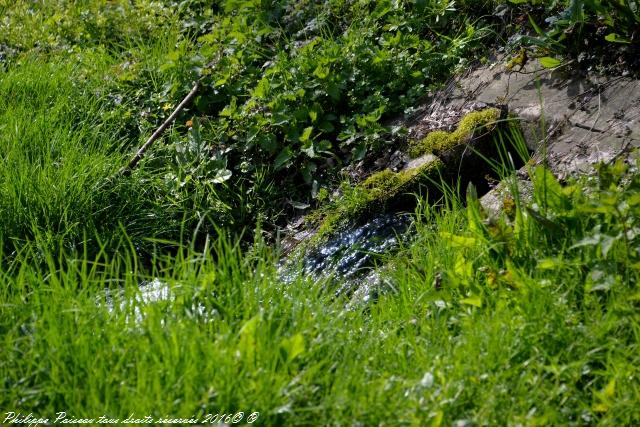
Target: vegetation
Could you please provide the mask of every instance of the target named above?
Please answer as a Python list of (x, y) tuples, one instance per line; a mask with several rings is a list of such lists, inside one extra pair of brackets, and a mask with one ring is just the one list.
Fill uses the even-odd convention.
[[(581, 65), (584, 40), (624, 55), (614, 72), (632, 68), (638, 44), (638, 3), (633, 1), (310, 1), (45, 1), (0, 1), (0, 399), (3, 424), (28, 414), (53, 420), (61, 410), (71, 419), (181, 418), (227, 422), (241, 410), (244, 424), (254, 411), (260, 425), (466, 425), (470, 424), (573, 425), (634, 425), (640, 423), (639, 355), (640, 175), (622, 163), (601, 166), (596, 177), (560, 185), (546, 169), (531, 169), (535, 200), (505, 199), (505, 212), (497, 218), (484, 216), (472, 191), (464, 202), (443, 183), (439, 199), (417, 197), (416, 238), (391, 257), (385, 279), (392, 291), (361, 307), (328, 293), (324, 285), (301, 275), (286, 285), (280, 278), (276, 240), (281, 225), (309, 207), (319, 207), (326, 231), (427, 181), (434, 186), (442, 166), (438, 160), (412, 172), (383, 171), (351, 186), (342, 183), (343, 202), (327, 201), (342, 179), (342, 168), (391, 148), (406, 147), (405, 130), (389, 120), (412, 113), (425, 94), (497, 43), (509, 41), (514, 53), (538, 56), (548, 67)], [(144, 139), (163, 122), (197, 80), (199, 94), (129, 177), (118, 173)], [(475, 130), (491, 109), (468, 118), (453, 134), (439, 134), (447, 143)], [(148, 297), (141, 283), (165, 285), (159, 297)], [(488, 159), (508, 179), (512, 171), (498, 159)], [(433, 141), (420, 145), (420, 153), (445, 147)]]
[(372, 175), (362, 182), (354, 187), (347, 185), (341, 187), (342, 191), (339, 198), (317, 210), (305, 220), (311, 225), (319, 222), (318, 229), (312, 242), (317, 244), (338, 230), (363, 217), (375, 211), (384, 211), (394, 200), (408, 193), (416, 193), (430, 189), (435, 192), (435, 184), (439, 182), (444, 165), (440, 159), (435, 158), (418, 167), (397, 172), (386, 169)]
[[(454, 201), (439, 211), (424, 204), (418, 214), (417, 240), (398, 255), (391, 280), (396, 291), (361, 309), (344, 310), (344, 300), (322, 293), (322, 283), (312, 283), (302, 277), (285, 286), (278, 279), (272, 252), (258, 242), (250, 254), (224, 239), (213, 241), (207, 253), (185, 252), (156, 262), (154, 270), (144, 272), (132, 249), (87, 260), (66, 257), (61, 265), (47, 253), (48, 272), (33, 266), (26, 251), (2, 272), (2, 352), (0, 364), (3, 380), (2, 407), (45, 415), (64, 410), (71, 416), (125, 418), (134, 413), (141, 417), (203, 417), (210, 413), (258, 412), (264, 425), (378, 423), (451, 425), (454, 421), (496, 424), (520, 423), (532, 425), (587, 424), (633, 425), (640, 421), (638, 380), (638, 280), (640, 260), (638, 245), (640, 182), (638, 175), (627, 177), (621, 164), (601, 169), (599, 179), (583, 180), (562, 188), (544, 169), (534, 170), (535, 202), (531, 205), (517, 204), (513, 220), (505, 217), (486, 225), (472, 197), (466, 210)], [(172, 288), (173, 298), (151, 304), (135, 298), (140, 279), (158, 277)], [(105, 301), (99, 290), (114, 287), (114, 280), (125, 289), (124, 303)]]
[(454, 132), (438, 131), (430, 132), (423, 140), (413, 143), (410, 149), (409, 154), (414, 158), (418, 157), (424, 154), (432, 153), (438, 155), (456, 146), (468, 141), (477, 132), (482, 131), (489, 132), (495, 128), (496, 123), (500, 117), (500, 110), (495, 108), (490, 108), (480, 111), (471, 112), (462, 119)]

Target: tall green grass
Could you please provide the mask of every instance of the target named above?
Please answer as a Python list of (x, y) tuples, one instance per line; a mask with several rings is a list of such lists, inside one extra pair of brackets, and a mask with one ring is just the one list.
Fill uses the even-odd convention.
[[(510, 221), (506, 215), (487, 225), (471, 199), (467, 209), (453, 199), (447, 208), (419, 208), (416, 240), (393, 258), (389, 280), (396, 292), (384, 294), (373, 304), (346, 308), (347, 299), (334, 297), (302, 277), (286, 286), (278, 278), (275, 255), (258, 240), (249, 252), (225, 238), (210, 241), (204, 253), (186, 250), (173, 256), (157, 257), (151, 270), (145, 268), (125, 241), (118, 255), (105, 251), (95, 258), (45, 255), (47, 269), (34, 265), (28, 252), (21, 253), (0, 275), (1, 387), (0, 408), (43, 416), (63, 410), (75, 417), (173, 416), (202, 418), (211, 413), (260, 412), (260, 425), (447, 425), (468, 423), (497, 425), (634, 425), (639, 421), (638, 342), (640, 330), (637, 256), (637, 238), (629, 235), (626, 243), (615, 231), (636, 223), (638, 215), (622, 221), (589, 195), (594, 190), (617, 195), (618, 203), (637, 209), (638, 176), (629, 178), (619, 166), (601, 169), (601, 179), (561, 188), (543, 172), (534, 173), (536, 205), (521, 205)], [(141, 281), (156, 278), (170, 286), (173, 298), (147, 303), (135, 298)], [(617, 238), (606, 252), (592, 236), (594, 231)], [(575, 220), (571, 229), (551, 233), (549, 224)], [(106, 287), (115, 301), (107, 302)]]
[[(61, 410), (74, 417), (204, 417), (208, 414), (258, 412), (260, 425), (639, 425), (639, 259), (640, 177), (621, 164), (600, 167), (598, 177), (562, 186), (544, 169), (531, 170), (535, 191), (532, 201), (505, 198), (503, 215), (485, 216), (472, 192), (464, 202), (451, 190), (440, 208), (423, 205), (416, 212), (416, 239), (389, 260), (387, 279), (392, 291), (363, 307), (327, 293), (324, 286), (301, 277), (285, 285), (276, 271), (277, 254), (263, 242), (260, 230), (250, 248), (230, 236), (259, 212), (259, 202), (275, 210), (268, 168), (232, 187), (197, 182), (200, 162), (175, 171), (176, 147), (187, 146), (197, 137), (180, 122), (167, 135), (171, 145), (159, 144), (130, 179), (116, 175), (132, 150), (170, 108), (193, 71), (181, 68), (194, 52), (190, 44), (215, 19), (193, 13), (202, 2), (189, 2), (175, 12), (163, 3), (144, 1), (104, 7), (98, 2), (1, 3), (0, 42), (17, 49), (0, 73), (0, 416), (9, 411), (52, 418)], [(251, 63), (258, 41), (246, 37), (248, 48), (228, 62), (228, 73), (247, 66), (247, 74), (233, 84), (220, 101), (251, 96), (261, 65)], [(435, 0), (422, 5), (436, 24), (411, 14), (425, 35), (466, 17)], [(372, 35), (395, 23), (406, 11), (383, 3), (359, 4), (356, 12), (373, 17)], [(343, 41), (366, 67), (370, 59), (360, 42), (380, 50), (380, 60), (391, 68), (399, 63), (374, 38), (355, 32)], [(432, 43), (458, 48), (437, 71), (442, 76), (465, 50), (464, 41), (477, 40), (470, 26), (457, 37)], [(298, 64), (299, 84), (315, 86), (311, 73), (322, 68), (295, 55), (282, 61), (281, 73)], [(171, 299), (145, 302), (139, 284), (157, 279), (171, 288)], [(409, 54), (419, 40), (412, 31), (386, 33), (385, 43), (399, 43), (397, 52)], [(328, 3), (335, 29), (348, 17), (348, 3)], [(279, 18), (266, 2), (254, 2), (255, 18)], [(493, 3), (465, 1), (461, 10), (492, 9)], [(353, 105), (367, 103), (358, 97), (369, 90), (366, 79), (353, 80), (359, 91)], [(313, 119), (299, 102), (290, 102), (285, 112), (302, 110), (301, 122)], [(264, 21), (251, 25), (229, 18), (229, 28), (265, 28)], [(377, 130), (366, 118), (348, 113), (365, 128)], [(493, 165), (507, 176), (506, 157)], [(249, 124), (254, 118), (250, 103), (243, 112)], [(308, 23), (306, 14), (288, 32)], [(325, 95), (310, 90), (304, 93), (316, 100)], [(319, 50), (303, 51), (314, 62)], [(320, 43), (330, 51), (333, 41)], [(230, 226), (216, 232), (221, 222)]]
[(121, 227), (141, 246), (143, 237), (175, 236), (180, 233), (183, 211), (167, 202), (168, 189), (159, 174), (141, 172), (135, 179), (124, 179), (116, 174), (127, 159), (121, 148), (132, 143), (118, 136), (122, 125), (118, 117), (109, 114), (110, 103), (102, 90), (102, 80), (110, 71), (111, 61), (107, 55), (85, 54), (56, 64), (44, 62), (37, 58), (27, 58), (22, 65), (4, 73), (0, 82), (0, 152), (3, 162), (0, 172), (0, 235), (6, 256), (26, 243), (36, 243), (50, 250), (62, 243), (66, 250), (82, 253), (86, 245), (92, 252), (100, 248), (99, 241), (118, 240)]

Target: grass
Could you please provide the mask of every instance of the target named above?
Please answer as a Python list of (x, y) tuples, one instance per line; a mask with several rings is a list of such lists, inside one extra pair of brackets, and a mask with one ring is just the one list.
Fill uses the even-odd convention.
[[(530, 204), (515, 197), (505, 215), (489, 219), (471, 193), (465, 203), (450, 194), (439, 206), (419, 205), (414, 240), (389, 259), (386, 280), (394, 290), (361, 307), (302, 276), (285, 285), (276, 267), (279, 253), (268, 244), (284, 196), (301, 195), (274, 183), (294, 167), (306, 172), (288, 178), (313, 188), (314, 179), (332, 181), (322, 162), (333, 158), (337, 165), (385, 143), (385, 97), (392, 99), (394, 113), (412, 105), (429, 83), (414, 65), (444, 79), (464, 55), (478, 49), (479, 35), (489, 29), (472, 14), (493, 10), (494, 2), (459, 1), (459, 10), (448, 10), (442, 2), (426, 2), (425, 10), (394, 8), (392, 3), (356, 4), (338, 1), (308, 9), (324, 20), (314, 46), (295, 48), (296, 34), (310, 22), (304, 4), (270, 8), (263, 2), (227, 2), (215, 10), (193, 0), (175, 8), (156, 2), (30, 2), (0, 3), (0, 339), (0, 416), (5, 424), (13, 420), (9, 412), (54, 420), (62, 410), (68, 418), (154, 418), (192, 418), (217, 422), (243, 410), (243, 422), (254, 412), (259, 425), (631, 425), (640, 424), (639, 290), (640, 176), (621, 163), (599, 167), (598, 176), (561, 186), (544, 168), (530, 171), (536, 192)], [(219, 43), (235, 47), (205, 84), (210, 90), (173, 126), (130, 178), (116, 176), (136, 146), (163, 120)], [(171, 298), (146, 302), (139, 284), (158, 280), (171, 288)], [(286, 137), (277, 117), (260, 116), (261, 107), (278, 109), (296, 119)], [(337, 101), (317, 89), (324, 79), (345, 89)], [(251, 244), (238, 238), (245, 226), (263, 223), (248, 234)], [(280, 62), (263, 70), (264, 60), (275, 51)], [(228, 169), (234, 178), (220, 184), (220, 172)], [(224, 14), (237, 6), (250, 13)], [(273, 164), (283, 151), (282, 171)]]
[[(64, 410), (71, 417), (96, 418), (103, 415), (122, 420), (129, 416), (199, 418), (215, 413), (258, 412), (261, 425), (338, 425), (358, 423), (365, 425), (447, 425), (464, 420), (481, 424), (565, 425), (577, 424), (634, 425), (640, 418), (638, 409), (639, 387), (637, 252), (627, 252), (620, 237), (607, 252), (592, 237), (594, 223), (599, 233), (616, 235), (621, 224), (613, 211), (591, 209), (593, 199), (573, 187), (563, 210), (556, 199), (542, 216), (554, 224), (579, 218), (566, 235), (545, 234), (546, 225), (522, 205), (515, 216), (524, 218), (520, 232), (514, 232), (503, 217), (502, 232), (477, 229), (472, 208), (464, 209), (454, 203), (440, 210), (424, 206), (419, 211), (416, 241), (392, 260), (398, 267), (390, 277), (396, 291), (365, 307), (346, 310), (344, 299), (336, 299), (302, 277), (287, 286), (278, 280), (273, 252), (258, 241), (249, 253), (225, 239), (213, 241), (205, 253), (187, 251), (156, 261), (152, 271), (144, 271), (132, 248), (92, 259), (61, 256), (59, 261), (47, 256), (48, 270), (33, 265), (29, 251), (22, 252), (0, 275), (1, 336), (2, 408), (46, 416)], [(170, 286), (174, 298), (149, 304), (132, 299), (142, 279), (158, 278)], [(605, 190), (631, 206), (627, 219), (637, 222), (637, 175), (630, 184), (607, 185)], [(108, 308), (103, 289), (121, 287), (131, 302)], [(544, 185), (541, 172), (536, 182), (537, 201), (549, 196), (555, 184)], [(599, 182), (581, 183), (581, 188), (597, 191)], [(617, 273), (594, 275), (597, 269)]]
[[(158, 177), (142, 171), (136, 180), (118, 179), (116, 172), (126, 159), (121, 147), (128, 145), (122, 138), (114, 137), (120, 131), (120, 122), (116, 116), (107, 117), (108, 102), (99, 94), (101, 77), (109, 72), (108, 56), (85, 55), (59, 63), (47, 63), (37, 59), (27, 59), (19, 69), (5, 73), (0, 84), (0, 122), (2, 126), (0, 149), (4, 165), (0, 171), (0, 230), (6, 255), (25, 244), (36, 242), (52, 250), (61, 242), (67, 250), (75, 250), (81, 253), (86, 249), (95, 251), (99, 241), (109, 241), (120, 226), (140, 245), (140, 237), (159, 237), (166, 233), (179, 233), (182, 216), (157, 194), (168, 193), (168, 189)], [(164, 226), (157, 228), (158, 221)]]

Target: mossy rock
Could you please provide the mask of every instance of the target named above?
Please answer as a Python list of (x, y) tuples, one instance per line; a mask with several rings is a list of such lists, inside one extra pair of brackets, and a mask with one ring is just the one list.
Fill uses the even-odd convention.
[(486, 175), (492, 172), (485, 158), (496, 158), (498, 152), (492, 132), (505, 121), (507, 109), (489, 108), (484, 110), (470, 113), (462, 119), (454, 132), (435, 131), (411, 147), (410, 154), (413, 159), (403, 171), (395, 172), (388, 169), (375, 173), (356, 186), (343, 186), (341, 197), (316, 211), (307, 217), (307, 224), (317, 230), (314, 236), (307, 244), (313, 246), (321, 243), (331, 236), (350, 225), (357, 224), (375, 214), (394, 211), (410, 211), (415, 205), (415, 193), (427, 193), (432, 201), (441, 195), (439, 187), (433, 183), (444, 182), (455, 187), (458, 181), (462, 190), (472, 181), (482, 193)]
[(426, 154), (433, 154), (438, 156), (442, 156), (460, 146), (464, 146), (471, 140), (479, 134), (485, 133), (489, 133), (494, 130), (502, 115), (502, 111), (497, 108), (489, 108), (482, 110), (469, 113), (461, 120), (457, 128), (454, 132), (438, 131), (431, 132), (423, 139), (412, 144), (409, 150), (409, 154), (412, 158), (416, 158)]
[(319, 210), (315, 215), (315, 220), (319, 222), (319, 228), (313, 240), (318, 243), (334, 233), (341, 230), (349, 224), (369, 215), (374, 212), (384, 212), (394, 210), (399, 210), (407, 198), (414, 198), (409, 194), (421, 191), (436, 192), (437, 188), (432, 184), (439, 181), (444, 165), (440, 159), (434, 157), (432, 161), (424, 164), (417, 168), (394, 172), (388, 169), (374, 174), (354, 187), (344, 188), (342, 197), (333, 203)]

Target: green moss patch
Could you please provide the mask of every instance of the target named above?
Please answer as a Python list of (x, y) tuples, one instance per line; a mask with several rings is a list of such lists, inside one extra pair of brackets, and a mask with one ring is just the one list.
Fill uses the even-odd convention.
[(438, 155), (464, 142), (469, 138), (473, 136), (477, 129), (493, 130), (497, 121), (500, 117), (500, 110), (496, 108), (490, 108), (483, 110), (469, 113), (460, 122), (457, 128), (454, 132), (438, 131), (434, 131), (430, 133), (423, 139), (412, 144), (409, 150), (409, 154), (412, 158), (416, 158), (426, 154), (432, 153)]
[(417, 168), (396, 172), (387, 169), (372, 175), (364, 181), (354, 187), (343, 187), (343, 196), (338, 200), (325, 208), (318, 210), (322, 214), (313, 219), (317, 221), (321, 217), (318, 232), (313, 240), (317, 242), (323, 240), (331, 234), (341, 229), (351, 221), (374, 209), (386, 210), (393, 199), (405, 193), (416, 191), (422, 186), (429, 186), (433, 179), (437, 179), (444, 167), (444, 163), (438, 158)]

